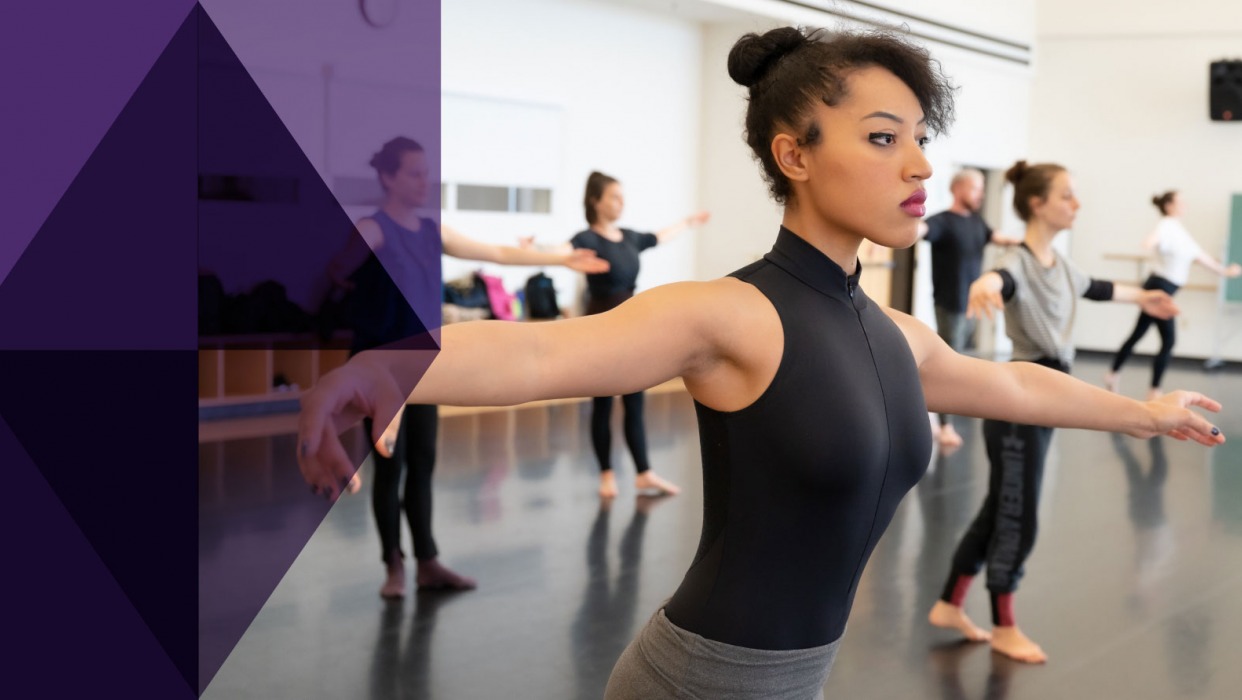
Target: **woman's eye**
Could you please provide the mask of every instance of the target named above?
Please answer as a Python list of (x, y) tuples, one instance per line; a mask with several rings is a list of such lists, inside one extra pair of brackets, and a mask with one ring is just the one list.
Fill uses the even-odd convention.
[(925, 136), (918, 139), (918, 143), (920, 148), (926, 148), (927, 145), (931, 143), (931, 138)]
[(873, 133), (869, 135), (869, 139), (872, 143), (876, 143), (878, 145), (892, 145), (895, 140), (895, 135), (887, 133)]

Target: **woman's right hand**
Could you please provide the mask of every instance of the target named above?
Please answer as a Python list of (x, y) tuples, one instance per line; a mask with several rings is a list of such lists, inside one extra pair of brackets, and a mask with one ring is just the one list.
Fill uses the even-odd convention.
[(378, 364), (368, 361), (365, 353), (352, 359), (343, 366), (324, 375), (313, 388), (302, 395), (298, 427), (298, 460), (300, 471), (313, 492), (334, 501), (349, 485), (357, 466), (346, 452), (339, 434), (365, 417), (373, 421), (372, 440), (380, 454), (391, 456), (406, 397), (402, 394), (392, 374)]
[(1242, 276), (1242, 264), (1236, 263), (1231, 263), (1226, 269), (1225, 277), (1234, 278)]
[(982, 315), (991, 320), (995, 311), (1004, 309), (1004, 299), (1002, 295), (1003, 284), (1000, 276), (993, 271), (985, 274), (973, 282), (969, 289), (967, 312), (967, 318), (978, 318)]

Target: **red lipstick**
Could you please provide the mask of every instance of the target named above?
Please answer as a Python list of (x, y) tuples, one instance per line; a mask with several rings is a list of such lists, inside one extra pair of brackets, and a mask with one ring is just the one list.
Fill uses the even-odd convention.
[(924, 189), (917, 190), (909, 197), (900, 204), (900, 208), (909, 215), (915, 217), (921, 217), (925, 215), (926, 209), (924, 205), (927, 195)]

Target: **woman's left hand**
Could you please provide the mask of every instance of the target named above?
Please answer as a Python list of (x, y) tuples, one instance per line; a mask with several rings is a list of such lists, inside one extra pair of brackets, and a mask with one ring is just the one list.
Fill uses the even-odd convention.
[(1222, 406), (1216, 401), (1197, 392), (1183, 391), (1175, 391), (1145, 404), (1151, 414), (1152, 420), (1150, 429), (1140, 429), (1127, 433), (1132, 436), (1145, 439), (1158, 435), (1167, 435), (1179, 440), (1193, 440), (1207, 446), (1215, 446), (1226, 442), (1223, 433), (1202, 416), (1190, 410), (1192, 406), (1203, 408), (1212, 412), (1219, 412)]

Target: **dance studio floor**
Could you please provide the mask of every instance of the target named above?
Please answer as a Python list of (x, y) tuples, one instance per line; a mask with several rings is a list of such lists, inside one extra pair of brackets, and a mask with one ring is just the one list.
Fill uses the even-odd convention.
[[(639, 627), (676, 587), (696, 549), (701, 519), (701, 483), (693, 407), (681, 392), (650, 396), (647, 419), (652, 460), (658, 472), (684, 486), (683, 496), (637, 501), (630, 487), (607, 509), (595, 495), (596, 471), (587, 433), (588, 405), (576, 404), (443, 418), (434, 519), (443, 562), (481, 581), (478, 591), (454, 594), (412, 594), (402, 603), (385, 603), (377, 594), (383, 571), (366, 493), (344, 498), (335, 506), (203, 695), (210, 700), (294, 698), (425, 699), (442, 700), (600, 698), (613, 662)], [(1217, 422), (1233, 441), (1215, 450), (1167, 439), (1147, 442), (1100, 433), (1060, 431), (1053, 445), (1044, 484), (1040, 537), (1016, 602), (1020, 624), (1051, 656), (1046, 667), (1023, 666), (926, 624), (925, 615), (943, 583), (951, 551), (986, 490), (987, 470), (978, 420), (958, 420), (967, 445), (949, 457), (935, 457), (926, 478), (907, 496), (865, 571), (840, 655), (826, 689), (826, 697), (961, 700), (1238, 698), (1242, 682), (1242, 371), (1236, 366), (1210, 375), (1188, 362), (1174, 364), (1165, 385), (1201, 390), (1227, 403)], [(222, 466), (234, 488), (298, 479), (292, 435), (202, 443), (201, 461)], [(990, 619), (981, 580), (968, 597), (967, 610), (978, 622)], [(1142, 391), (1149, 363), (1141, 359), (1123, 377), (1128, 394)], [(631, 486), (632, 466), (617, 433), (615, 449), (622, 486)], [(1105, 367), (1099, 357), (1083, 357), (1077, 375), (1096, 381)]]

